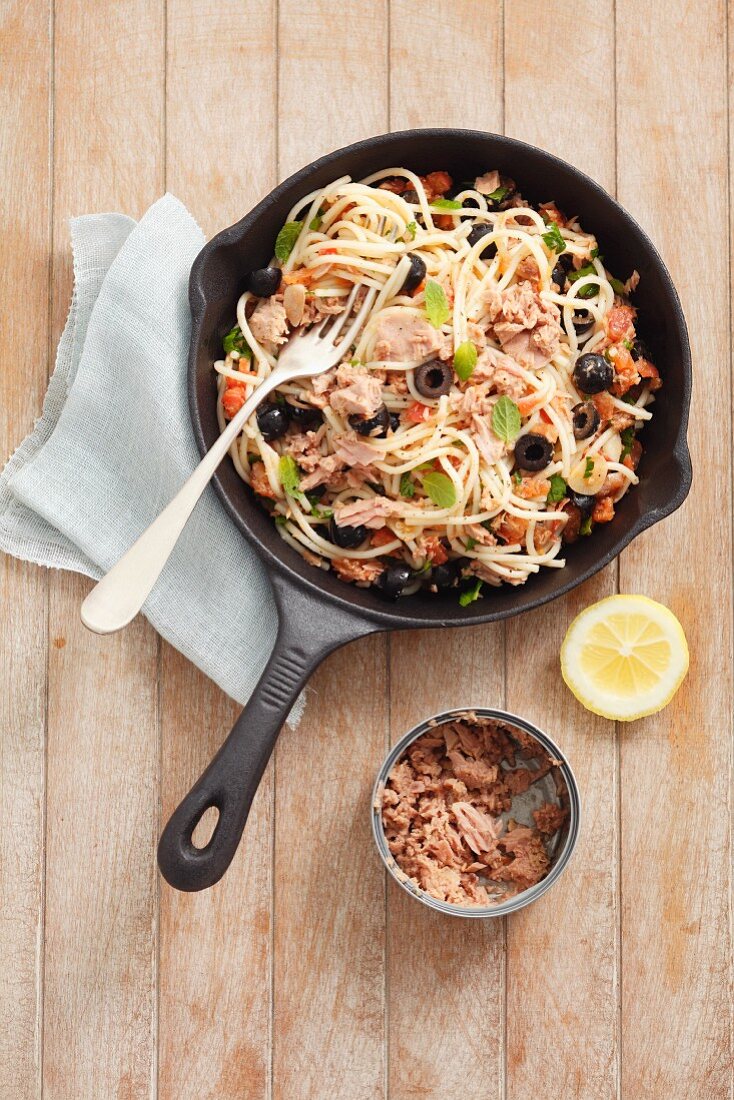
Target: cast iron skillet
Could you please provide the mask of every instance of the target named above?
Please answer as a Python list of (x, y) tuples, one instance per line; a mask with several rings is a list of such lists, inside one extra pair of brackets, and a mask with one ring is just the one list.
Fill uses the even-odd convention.
[[(400, 132), (371, 138), (323, 157), (283, 182), (238, 224), (223, 231), (204, 247), (194, 263), (190, 280), (192, 324), (189, 364), (189, 399), (195, 437), (203, 455), (218, 435), (213, 360), (221, 354), (222, 335), (231, 327), (244, 273), (269, 263), (275, 238), (295, 200), (345, 174), (359, 179), (383, 167), (406, 166), (421, 174), (444, 167), (460, 182), (495, 167), (516, 180), (524, 196), (533, 203), (554, 199), (562, 210), (579, 214), (583, 226), (597, 235), (609, 270), (624, 280), (635, 267), (642, 277), (635, 296), (640, 326), (665, 381), (652, 422), (645, 427), (640, 486), (624, 497), (614, 521), (568, 548), (566, 569), (541, 571), (522, 586), (486, 591), (484, 598), (462, 609), (455, 593), (417, 594), (388, 605), (373, 590), (355, 588), (309, 565), (281, 540), (274, 525), (243, 484), (227, 458), (213, 481), (222, 503), (268, 569), (280, 615), (275, 649), (251, 698), (217, 756), (171, 817), (159, 843), (158, 862), (165, 879), (177, 889), (192, 891), (212, 886), (224, 874), (236, 850), (254, 795), (281, 726), (309, 675), (329, 652), (359, 636), (390, 629), (461, 626), (500, 620), (539, 606), (569, 591), (611, 562), (632, 539), (679, 507), (690, 489), (691, 469), (686, 433), (691, 387), (690, 349), (681, 305), (668, 273), (656, 249), (637, 223), (596, 183), (576, 169), (538, 148), (502, 136), (466, 130), (435, 129)], [(202, 850), (192, 846), (192, 831), (204, 812), (213, 805), (220, 813), (211, 841)]]

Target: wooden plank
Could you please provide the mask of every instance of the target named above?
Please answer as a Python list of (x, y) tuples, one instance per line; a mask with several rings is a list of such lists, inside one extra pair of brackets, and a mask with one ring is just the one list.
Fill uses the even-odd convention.
[[(331, 656), (313, 679), (306, 710), (299, 729), (283, 731), (276, 755), (276, 782), (273, 1096), (277, 1100), (306, 1100), (332, 1092), (344, 1100), (381, 1100), (385, 1095), (384, 998), (384, 881), (368, 830), (370, 787), (388, 735), (386, 641), (380, 637), (360, 641)], [(354, 0), (344, 18), (325, 0), (316, 0), (305, 8), (294, 0), (279, 0), (279, 176), (283, 176), (322, 153), (387, 127), (387, 10), (385, 1)]]
[[(46, 938), (46, 995), (44, 1025), (44, 1095), (50, 1099), (148, 1096), (154, 1068), (156, 876), (153, 856), (157, 824), (157, 637), (141, 618), (116, 637), (99, 639), (81, 627), (78, 608), (90, 584), (78, 577), (64, 574), (50, 578), (50, 634), (61, 646), (49, 650)], [(160, 192), (163, 184), (162, 131), (164, 71), (162, 3), (129, 0), (113, 5), (89, 5), (80, 0), (59, 0), (55, 18), (54, 334), (59, 335), (70, 299), (68, 217), (79, 212), (121, 209), (137, 217)]]
[[(162, 882), (160, 915), (159, 1088), (160, 1100), (265, 1098), (269, 1093), (270, 1059), (271, 882), (273, 777), (271, 768), (264, 777), (238, 853), (224, 879), (214, 889), (196, 894), (177, 893)], [(180, 197), (208, 234), (240, 218), (275, 181), (275, 4), (270, 0), (226, 0), (168, 0), (167, 131), (167, 188)], [(161, 795), (163, 823), (222, 742), (240, 709), (168, 644), (161, 644)], [(232, 32), (238, 25), (250, 28), (246, 37)]]
[[(622, 1095), (729, 1097), (732, 1081), (731, 1023), (730, 824), (732, 702), (731, 439), (716, 427), (729, 422), (731, 384), (726, 349), (730, 347), (729, 258), (725, 237), (728, 220), (724, 4), (715, 1), (695, 5), (657, 1), (642, 8), (629, 0), (617, 0), (618, 186), (620, 199), (647, 228), (661, 250), (680, 293), (689, 327), (696, 373), (689, 438), (696, 478), (692, 496), (680, 512), (636, 541), (621, 558), (621, 590), (640, 591), (669, 605), (681, 619), (691, 648), (691, 671), (675, 702), (661, 714), (624, 730), (621, 740), (622, 876)], [(679, 209), (682, 180), (703, 217), (696, 219), (695, 252), (707, 261), (691, 265), (691, 240), (670, 212)], [(695, 78), (695, 97), (670, 96), (671, 59), (682, 59)]]
[[(416, 1096), (446, 1100), (464, 1100), (465, 1096), (500, 1097), (503, 1091), (504, 977), (504, 921), (480, 922), (444, 919), (412, 900), (391, 881), (388, 886), (388, 949), (389, 1093), (392, 1100), (413, 1100)], [(431, 7), (431, 24), (440, 29), (440, 64), (435, 35), (419, 33), (427, 15), (424, 7), (415, 0), (398, 0), (391, 5), (391, 129), (442, 124), (502, 132), (502, 6), (497, 3), (483, 5), (479, 21), (477, 5), (468, 0), (457, 3), (441, 2)], [(395, 634), (391, 640), (391, 737), (393, 742), (426, 714), (449, 707), (476, 704), (501, 706), (504, 701), (504, 631), (500, 625), (464, 630)], [(467, 73), (482, 73), (479, 80), (462, 78)], [(438, 156), (436, 168), (447, 167)]]
[[(42, 918), (47, 596), (46, 576), (42, 571), (4, 556), (0, 560), (0, 667), (3, 671), (3, 687), (0, 693), (0, 821), (0, 973), (4, 974), (0, 999), (0, 1095), (26, 1100), (40, 1096), (42, 989)], [(3, 197), (4, 229), (0, 239), (0, 292), (3, 303), (3, 323), (0, 327), (0, 361), (6, 366), (0, 373), (0, 450), (3, 462), (21, 441), (40, 412), (47, 370), (50, 200), (49, 130), (50, 126), (50, 12), (47, 0), (5, 4), (0, 20), (0, 100), (3, 125), (0, 134), (0, 187)]]
[[(565, 1096), (594, 1100), (617, 1095), (618, 1061), (618, 907), (616, 862), (618, 841), (617, 786), (617, 749), (614, 725), (585, 711), (567, 691), (559, 673), (558, 652), (569, 622), (583, 607), (615, 591), (616, 567), (612, 566), (566, 599), (507, 623), (507, 708), (529, 718), (551, 734), (569, 756), (582, 792), (583, 824), (579, 845), (566, 874), (545, 898), (508, 921), (507, 1062), (507, 1097), (520, 1099), (551, 1090)], [(506, 132), (552, 151), (578, 165), (613, 193), (615, 185), (615, 144), (613, 86), (608, 77), (614, 66), (614, 17), (612, 0), (607, 0), (592, 7), (555, 0), (540, 6), (528, 0), (517, 0), (505, 24), (505, 94)], [(548, 44), (552, 42), (555, 57), (583, 56), (595, 59), (584, 73), (584, 113), (595, 120), (592, 127), (579, 126), (578, 104), (569, 96), (568, 71), (564, 65), (548, 65)]]

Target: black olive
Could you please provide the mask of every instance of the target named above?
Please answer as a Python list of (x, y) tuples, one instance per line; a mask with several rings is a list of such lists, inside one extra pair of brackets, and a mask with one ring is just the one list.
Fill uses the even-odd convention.
[(540, 434), (529, 432), (517, 439), (514, 450), (516, 464), (519, 468), (532, 472), (544, 469), (550, 461), (552, 456), (552, 447), (549, 441)]
[(559, 292), (564, 289), (567, 277), (567, 273), (566, 270), (560, 262), (557, 262), (552, 271), (551, 277), (551, 281), (558, 286)]
[(584, 402), (575, 406), (572, 411), (573, 432), (576, 439), (585, 439), (594, 434), (598, 427), (600, 422), (599, 414), (592, 402)]
[(403, 191), (401, 196), (404, 200), (406, 202), (410, 204), (418, 204), (420, 200), (417, 192), (413, 188), (409, 188)]
[(449, 393), (453, 380), (452, 368), (446, 363), (438, 359), (433, 359), (417, 367), (414, 372), (414, 379), (415, 387), (422, 396), (430, 398), (436, 398)]
[(277, 404), (263, 404), (256, 413), (258, 427), (266, 441), (270, 442), (282, 436), (288, 428), (289, 418), (288, 406)]
[(326, 491), (326, 485), (322, 484), (309, 490), (307, 494), (306, 494), (308, 498), (321, 499), (324, 495)]
[(366, 538), (368, 533), (366, 527), (362, 525), (356, 526), (339, 526), (332, 517), (329, 524), (329, 538), (338, 547), (344, 549), (353, 549), (359, 546)]
[[(493, 232), (493, 226), (487, 223), (476, 223), (466, 238), (471, 248), (481, 239), (485, 236)], [(479, 255), (489, 259), (493, 258), (497, 252), (497, 247), (496, 242), (491, 241), (480, 251)]]
[(396, 412), (390, 412), (389, 416), (390, 422), (390, 427), (393, 432), (397, 432), (400, 426), (400, 415)]
[(288, 403), (287, 408), (293, 423), (304, 429), (313, 429), (322, 423), (323, 419), (322, 411), (314, 406), (308, 405), (304, 406)]
[(422, 258), (416, 253), (410, 253), (410, 268), (402, 285), (401, 292), (410, 293), (418, 287), (425, 277), (426, 273), (426, 265)]
[(405, 564), (398, 564), (389, 566), (382, 572), (377, 580), (376, 584), (386, 598), (393, 600), (397, 599), (406, 585), (411, 581), (412, 573), (410, 567)]
[(266, 267), (268, 268), (259, 269), (252, 271), (248, 276), (246, 284), (248, 290), (257, 297), (266, 298), (270, 297), (277, 292), (281, 284), (282, 276), (282, 270), (276, 267)]
[(390, 419), (388, 411), (384, 403), (372, 417), (366, 418), (354, 413), (347, 418), (352, 428), (359, 434), (364, 436), (383, 437), (387, 434), (388, 429), (390, 426)]
[(453, 559), (444, 563), (437, 565), (432, 568), (428, 582), (440, 589), (452, 588), (459, 578), (461, 570), (461, 561), (458, 559)]
[(643, 340), (637, 338), (633, 343), (629, 353), (634, 361), (638, 361), (641, 359), (650, 360), (650, 352)]
[(580, 355), (576, 362), (573, 373), (574, 384), (583, 393), (593, 395), (609, 388), (613, 381), (614, 373), (612, 366), (603, 356), (595, 353), (588, 353)]
[(588, 331), (595, 323), (595, 319), (593, 315), (590, 311), (583, 309), (580, 310), (576, 309), (572, 316), (572, 324), (577, 335), (582, 335)]
[(563, 252), (557, 258), (556, 264), (561, 266), (566, 273), (568, 273), (574, 268), (573, 255), (568, 252)]
[(570, 503), (580, 511), (583, 517), (590, 515), (596, 502), (595, 496), (591, 495), (580, 494), (567, 487), (566, 494), (569, 499)]

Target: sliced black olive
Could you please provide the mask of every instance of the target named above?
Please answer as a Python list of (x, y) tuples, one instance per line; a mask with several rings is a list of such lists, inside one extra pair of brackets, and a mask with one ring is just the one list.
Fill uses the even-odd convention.
[(614, 373), (612, 365), (600, 355), (595, 353), (587, 353), (582, 355), (577, 359), (573, 373), (574, 384), (583, 393), (593, 395), (609, 388), (613, 381)]
[(567, 274), (573, 269), (573, 255), (567, 251), (559, 255), (557, 259), (557, 265), (561, 266)]
[(377, 586), (386, 598), (393, 600), (397, 599), (411, 579), (412, 573), (410, 567), (405, 564), (395, 564), (387, 567), (380, 575), (376, 582)]
[(559, 262), (557, 262), (552, 271), (551, 280), (557, 286), (560, 292), (564, 289), (567, 277), (567, 272), (563, 265)]
[(246, 284), (247, 288), (253, 295), (263, 298), (268, 298), (277, 292), (281, 284), (282, 276), (282, 270), (276, 267), (266, 267), (268, 268), (259, 269), (252, 271), (248, 276)]
[(410, 260), (410, 266), (400, 292), (410, 293), (418, 287), (425, 277), (426, 273), (426, 265), (422, 258), (416, 253), (409, 254)]
[(282, 436), (287, 430), (290, 418), (288, 408), (285, 404), (263, 404), (256, 413), (258, 427), (266, 441), (270, 442)]
[(593, 315), (590, 311), (582, 309), (578, 309), (573, 312), (572, 323), (576, 334), (580, 336), (587, 332), (595, 324), (595, 319)]
[(600, 420), (599, 414), (596, 408), (592, 402), (585, 402), (577, 405), (573, 408), (572, 413), (573, 432), (576, 439), (585, 439), (593, 435), (599, 426)]
[(574, 507), (578, 508), (584, 518), (591, 514), (596, 502), (595, 497), (591, 495), (580, 494), (567, 487), (566, 493), (570, 502)]
[(321, 499), (324, 495), (326, 491), (326, 485), (322, 484), (310, 489), (306, 495), (310, 499), (312, 498), (317, 500)]
[(384, 403), (372, 417), (365, 418), (357, 414), (353, 414), (348, 417), (348, 421), (357, 433), (364, 436), (383, 437), (387, 434), (388, 429), (390, 426), (390, 419), (388, 411)]
[[(487, 223), (476, 223), (466, 238), (471, 248), (480, 240), (487, 235), (493, 232), (493, 226)], [(479, 255), (487, 259), (493, 258), (497, 252), (497, 247), (496, 242), (490, 240), (485, 247), (481, 249)]]
[(322, 423), (323, 419), (322, 411), (314, 406), (308, 405), (304, 406), (288, 403), (287, 408), (292, 422), (304, 429), (313, 429)]
[(434, 566), (431, 571), (428, 583), (435, 586), (439, 589), (445, 589), (453, 587), (458, 580), (461, 572), (461, 559), (453, 559), (444, 563)]
[(406, 202), (410, 204), (418, 204), (420, 200), (417, 192), (413, 188), (409, 188), (403, 191), (401, 196), (404, 200)]
[(549, 441), (544, 436), (530, 432), (517, 439), (514, 450), (516, 464), (519, 468), (532, 472), (544, 469), (550, 461), (552, 456), (552, 447)]
[(393, 432), (397, 432), (400, 426), (400, 417), (399, 413), (395, 412), (390, 412), (389, 416), (390, 422), (390, 427)]
[(453, 372), (451, 367), (440, 359), (433, 359), (417, 367), (414, 372), (414, 379), (415, 387), (422, 396), (430, 398), (436, 398), (450, 392), (453, 380)]
[(650, 360), (650, 353), (644, 341), (637, 337), (633, 343), (629, 353), (634, 361), (638, 361), (641, 359)]
[(339, 526), (332, 517), (329, 524), (329, 538), (338, 547), (344, 549), (353, 549), (359, 546), (366, 538), (368, 533), (366, 527), (362, 525), (356, 526)]

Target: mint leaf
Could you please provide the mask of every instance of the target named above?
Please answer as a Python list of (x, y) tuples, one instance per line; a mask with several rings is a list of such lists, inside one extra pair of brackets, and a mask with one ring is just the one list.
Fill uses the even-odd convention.
[(631, 453), (632, 448), (635, 438), (634, 428), (631, 426), (624, 429), (620, 434), (620, 436), (623, 446), (620, 456), (620, 462)]
[(508, 395), (501, 395), (494, 407), (492, 413), (492, 428), (495, 434), (504, 442), (509, 443), (515, 439), (521, 430), (521, 416), (517, 405)]
[(495, 202), (499, 203), (506, 197), (510, 190), (510, 188), (506, 186), (501, 186), (488, 195), (487, 198)]
[(596, 259), (597, 258), (602, 259), (601, 255), (600, 257), (599, 247), (597, 246), (592, 249), (590, 254), (592, 259)]
[(417, 225), (416, 221), (410, 221), (406, 227), (405, 234), (410, 240), (414, 240), (416, 235)]
[(522, 475), (518, 469), (512, 475), (512, 480), (516, 485), (520, 485), (522, 482)]
[(410, 499), (415, 495), (415, 485), (411, 476), (410, 472), (406, 472), (401, 475), (399, 486), (399, 492), (402, 497)]
[(457, 349), (454, 355), (453, 363), (455, 372), (461, 381), (467, 381), (471, 376), (476, 365), (478, 356), (476, 346), (470, 341), (464, 341)]
[(444, 509), (451, 508), (456, 502), (456, 491), (453, 481), (445, 473), (433, 472), (425, 475), (422, 480), (424, 489), (433, 503), (439, 508)]
[(431, 207), (443, 210), (458, 210), (462, 209), (462, 203), (457, 201), (444, 198), (438, 198), (433, 200), (430, 204)]
[(465, 541), (465, 550), (469, 551), (473, 550), (477, 544), (476, 538), (469, 536)]
[(566, 242), (562, 235), (556, 222), (550, 222), (548, 231), (542, 234), (542, 239), (550, 251), (561, 253), (565, 251), (566, 247)]
[(559, 474), (553, 474), (550, 479), (550, 489), (547, 495), (546, 501), (550, 504), (554, 504), (560, 502), (566, 494), (566, 483), (563, 477)]
[(436, 329), (440, 328), (450, 317), (450, 311), (444, 290), (436, 281), (429, 280), (426, 285), (424, 294), (425, 300), (425, 309), (429, 323)]
[(462, 592), (459, 598), (459, 602), (462, 607), (465, 607), (477, 600), (481, 592), (482, 585), (482, 581), (478, 578), (472, 587)]
[(285, 527), (287, 523), (286, 517), (282, 515), (277, 515), (274, 522), (277, 527)]
[(252, 352), (245, 340), (244, 336), (239, 325), (235, 325), (223, 338), (223, 349), (226, 354), (230, 354), (235, 351), (245, 358), (251, 359)]
[(325, 212), (323, 207), (318, 210), (316, 214), (309, 224), (309, 229), (313, 231), (317, 231), (321, 226), (323, 220), (323, 216)]
[(297, 464), (292, 456), (288, 455), (282, 455), (279, 460), (279, 475), (284, 491), (291, 495), (295, 495), (298, 491), (298, 487), (300, 483), (300, 474)]
[(275, 255), (278, 260), (285, 262), (289, 257), (303, 228), (303, 221), (287, 222), (278, 233), (275, 244)]

